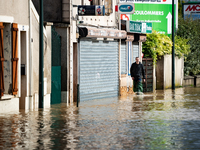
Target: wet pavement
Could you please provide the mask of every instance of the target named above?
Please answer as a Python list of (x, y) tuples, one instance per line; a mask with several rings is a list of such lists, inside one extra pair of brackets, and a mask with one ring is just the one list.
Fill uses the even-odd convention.
[(0, 114), (0, 149), (53, 149), (57, 150), (62, 149), (109, 149), (113, 150), (120, 149), (154, 149), (162, 150), (193, 149), (200, 149), (200, 88), (187, 87), (189, 88), (179, 88), (172, 92), (172, 90), (158, 91), (140, 96), (131, 95), (124, 97), (113, 98), (81, 102), (78, 109), (75, 104), (67, 107), (65, 104), (54, 105), (49, 109), (44, 109), (44, 111), (14, 112), (7, 114)]

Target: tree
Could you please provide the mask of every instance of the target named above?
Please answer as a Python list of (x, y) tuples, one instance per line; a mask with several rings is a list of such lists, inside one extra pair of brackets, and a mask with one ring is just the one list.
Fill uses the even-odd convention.
[(188, 18), (184, 20), (183, 18), (179, 18), (179, 24), (177, 34), (179, 36), (182, 38), (188, 39), (188, 44), (192, 45), (191, 46), (190, 48), (191, 52), (187, 55), (187, 57), (185, 60), (184, 67), (184, 71), (185, 75), (195, 75), (200, 74), (200, 42), (199, 44), (200, 38), (200, 19), (194, 20), (192, 18)]

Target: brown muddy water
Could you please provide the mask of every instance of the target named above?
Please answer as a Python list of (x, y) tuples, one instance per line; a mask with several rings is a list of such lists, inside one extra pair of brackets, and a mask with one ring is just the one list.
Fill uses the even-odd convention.
[(156, 149), (160, 150), (189, 149), (200, 149), (200, 88), (189, 87), (187, 88), (180, 88), (172, 92), (172, 90), (158, 91), (151, 93), (146, 93), (142, 96), (138, 96), (130, 95), (126, 97), (121, 97), (89, 101), (81, 102), (79, 107), (77, 109), (76, 104), (69, 106), (64, 104), (52, 105), (52, 108), (38, 111), (30, 111), (26, 112), (22, 111), (18, 112), (12, 112), (8, 114), (0, 114), (0, 149), (6, 150), (9, 149), (51, 149), (55, 150), (70, 149), (109, 149), (113, 150), (136, 149)]

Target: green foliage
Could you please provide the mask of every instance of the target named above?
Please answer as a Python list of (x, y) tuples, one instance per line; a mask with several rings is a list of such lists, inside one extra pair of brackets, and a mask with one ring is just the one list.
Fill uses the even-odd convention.
[(186, 3), (185, 2), (184, 0), (178, 0), (178, 17), (182, 17), (182, 3)]
[(185, 60), (190, 52), (190, 44), (189, 46), (188, 41), (190, 40), (182, 38), (179, 36), (175, 36), (175, 55), (180, 58), (184, 56)]
[(143, 43), (143, 51), (142, 49), (145, 58), (151, 57), (152, 59), (153, 57), (154, 64), (155, 64), (158, 58), (159, 57), (160, 57), (166, 54), (170, 54), (172, 50), (172, 43), (171, 39), (167, 36), (163, 34), (161, 34), (153, 30), (152, 33), (153, 34), (147, 34), (147, 38), (146, 42)]
[(200, 74), (200, 42), (199, 44), (200, 38), (200, 20), (194, 20), (190, 18), (189, 18), (185, 20), (183, 18), (179, 18), (179, 24), (178, 28), (177, 35), (185, 39), (188, 39), (188, 44), (192, 45), (191, 46), (190, 48), (191, 52), (187, 55), (187, 58), (185, 58), (184, 71), (185, 75), (195, 75)]
[[(167, 54), (171, 54), (172, 52), (172, 41), (167, 35), (158, 33), (159, 32), (153, 31), (152, 34), (147, 34), (147, 38), (146, 42), (143, 43), (143, 49), (144, 57), (146, 58), (151, 57), (149, 58), (153, 58), (154, 62), (155, 65), (158, 58), (163, 56)], [(186, 39), (184, 39), (178, 36), (175, 36), (175, 55), (179, 57), (179, 58), (187, 55), (190, 51), (190, 45), (186, 44), (188, 43), (188, 40)]]

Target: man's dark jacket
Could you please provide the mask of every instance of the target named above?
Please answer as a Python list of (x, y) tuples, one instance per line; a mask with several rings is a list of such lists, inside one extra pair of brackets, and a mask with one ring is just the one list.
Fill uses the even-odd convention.
[(142, 64), (140, 61), (138, 65), (136, 62), (132, 64), (130, 69), (131, 77), (134, 77), (134, 80), (138, 80), (142, 79), (142, 75), (144, 80), (145, 78), (145, 76), (143, 64)]

